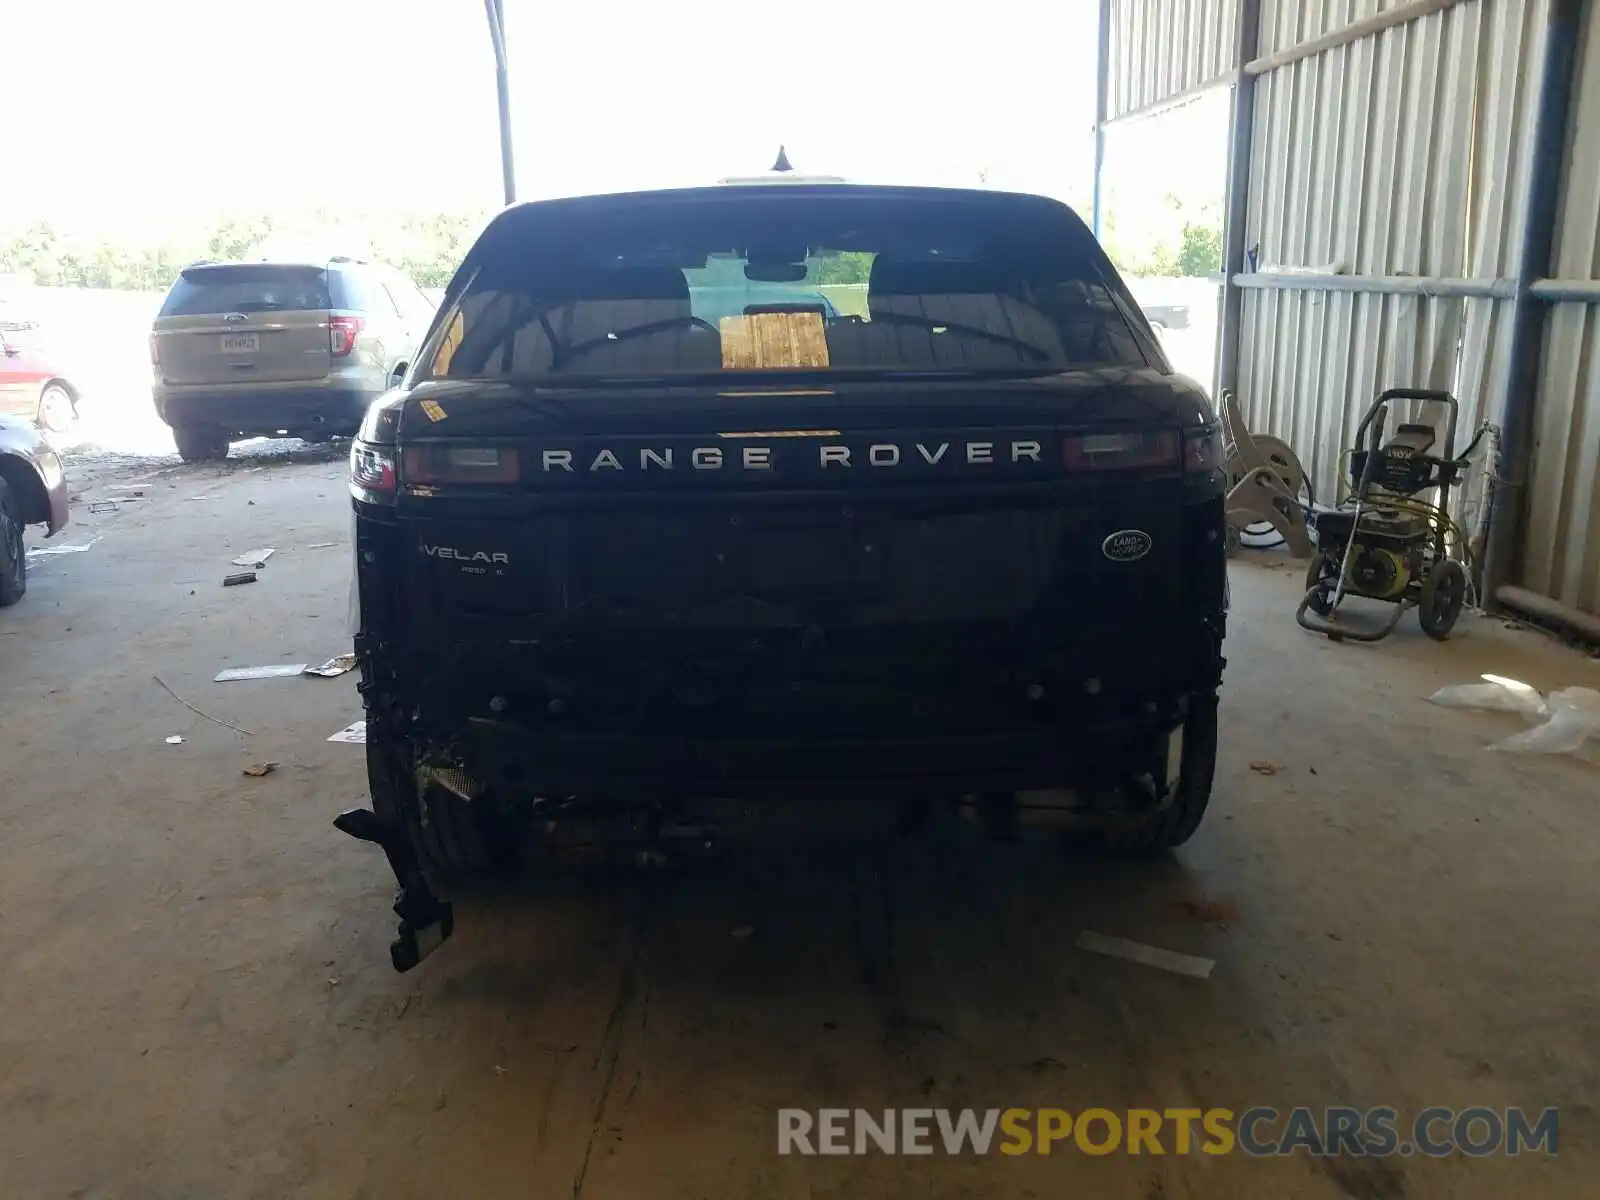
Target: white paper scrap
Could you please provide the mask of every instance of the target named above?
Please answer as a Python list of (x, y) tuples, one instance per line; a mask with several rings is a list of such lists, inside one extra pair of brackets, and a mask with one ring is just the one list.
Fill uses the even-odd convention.
[(307, 663), (279, 664), (226, 669), (218, 673), (214, 678), (215, 682), (250, 680), (296, 676), (301, 674), (307, 669)]
[(366, 722), (363, 718), (332, 734), (327, 740), (334, 743), (366, 744)]
[(1075, 944), (1081, 949), (1201, 979), (1208, 979), (1214, 965), (1214, 960), (1180, 953), (1128, 940), (1085, 931), (1078, 938)]
[(29, 548), (27, 552), (28, 557), (80, 553), (88, 550), (100, 539), (96, 538), (85, 543), (68, 545), (41, 546)]

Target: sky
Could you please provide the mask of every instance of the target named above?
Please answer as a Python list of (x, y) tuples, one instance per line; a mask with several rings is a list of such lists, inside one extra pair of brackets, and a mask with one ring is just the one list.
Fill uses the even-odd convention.
[[(998, 0), (944, 6), (911, 0), (669, 0), (506, 0), (519, 199), (690, 182), (766, 169), (783, 143), (797, 169), (873, 181), (999, 186), (1053, 195), (1088, 207), (1092, 169), (1096, 0)], [(499, 205), (501, 191), (493, 59), (482, 0), (65, 0), (57, 4), (4, 0), (0, 33), (7, 45), (0, 87), (1, 223), (35, 217), (106, 232), (179, 225), (224, 211), (308, 207), (425, 210)], [(1119, 134), (1112, 147), (1130, 195), (1145, 191), (1140, 175), (1192, 149), (1192, 139), (1171, 139), (1164, 159)]]

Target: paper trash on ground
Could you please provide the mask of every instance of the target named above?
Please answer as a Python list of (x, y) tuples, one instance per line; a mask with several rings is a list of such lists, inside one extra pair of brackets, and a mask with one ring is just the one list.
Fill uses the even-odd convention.
[(264, 568), (268, 560), (276, 551), (272, 548), (262, 548), (249, 551), (231, 560), (233, 565), (244, 567)]
[(1080, 935), (1075, 944), (1081, 949), (1201, 979), (1208, 979), (1215, 964), (1212, 959), (1188, 955), (1128, 940), (1086, 931)]
[(225, 669), (214, 677), (215, 682), (251, 680), (297, 676), (303, 673), (307, 668), (307, 664), (281, 664)]
[(366, 744), (366, 722), (364, 718), (336, 732), (326, 740), (332, 743)]
[(356, 665), (356, 656), (353, 652), (339, 655), (316, 667), (306, 667), (303, 673), (310, 676), (335, 677), (343, 674), (353, 669)]
[(85, 543), (68, 545), (41, 546), (28, 549), (27, 553), (28, 557), (80, 553), (89, 550), (99, 539), (95, 538)]

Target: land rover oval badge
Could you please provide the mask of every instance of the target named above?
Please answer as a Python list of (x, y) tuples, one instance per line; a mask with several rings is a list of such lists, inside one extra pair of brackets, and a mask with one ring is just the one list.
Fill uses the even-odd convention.
[(1136, 561), (1148, 554), (1152, 546), (1152, 540), (1149, 534), (1141, 530), (1133, 529), (1118, 530), (1106, 537), (1102, 544), (1102, 551), (1105, 557), (1113, 562), (1126, 563)]

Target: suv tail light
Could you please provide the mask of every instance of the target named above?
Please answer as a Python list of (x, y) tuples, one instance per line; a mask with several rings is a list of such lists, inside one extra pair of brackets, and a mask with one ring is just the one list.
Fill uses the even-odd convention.
[(382, 504), (394, 504), (397, 491), (397, 474), (393, 446), (376, 445), (357, 439), (352, 444), (350, 462), (350, 489), (354, 497), (367, 503)]
[(331, 316), (329, 320), (329, 337), (331, 354), (335, 357), (346, 357), (354, 350), (357, 338), (363, 327), (363, 318), (356, 316)]
[(1175, 468), (1179, 462), (1177, 434), (1174, 430), (1149, 432), (1115, 432), (1072, 435), (1065, 438), (1062, 445), (1063, 463), (1070, 470), (1119, 470), (1166, 466)]
[(1218, 470), (1223, 466), (1224, 453), (1222, 433), (1218, 427), (1199, 431), (1187, 431), (1184, 436), (1184, 469), (1186, 473), (1203, 474)]
[(507, 448), (441, 445), (437, 444), (409, 447), (403, 452), (402, 473), (407, 484), (492, 484), (515, 483), (519, 478), (519, 458), (516, 450)]

